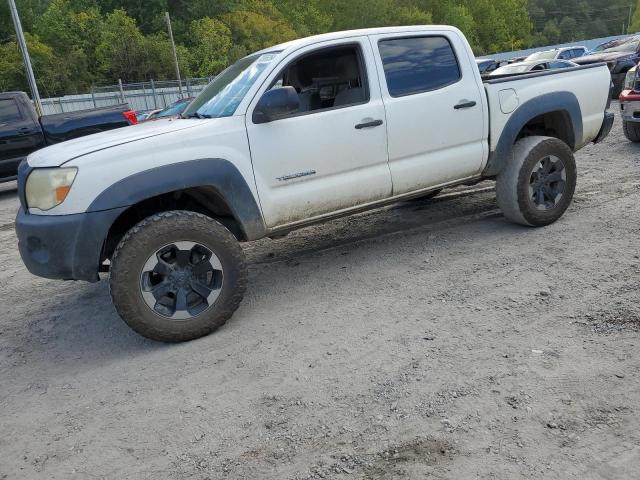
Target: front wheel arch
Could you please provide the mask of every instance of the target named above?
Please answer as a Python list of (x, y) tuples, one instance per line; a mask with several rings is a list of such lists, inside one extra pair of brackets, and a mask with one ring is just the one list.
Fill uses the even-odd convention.
[(146, 199), (129, 207), (120, 214), (111, 225), (105, 238), (102, 255), (103, 260), (111, 258), (118, 244), (125, 234), (139, 222), (153, 215), (174, 210), (182, 210), (202, 214), (214, 219), (224, 225), (240, 242), (248, 240), (247, 236), (242, 227), (222, 197), (209, 187), (198, 187), (192, 189), (178, 190)]

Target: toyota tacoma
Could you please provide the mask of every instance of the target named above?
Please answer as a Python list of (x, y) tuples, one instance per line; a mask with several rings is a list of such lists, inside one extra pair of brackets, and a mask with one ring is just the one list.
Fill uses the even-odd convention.
[(294, 229), (398, 201), (429, 196), (443, 188), (491, 179), (497, 181), (497, 202), (507, 220), (539, 228), (559, 220), (572, 201), (577, 177), (574, 152), (590, 143), (602, 140), (610, 131), (614, 115), (607, 112), (611, 76), (606, 64), (507, 76), (483, 82), (470, 46), (459, 29), (445, 26), (416, 26), (347, 31), (296, 40), (246, 56), (217, 76), (179, 118), (146, 123), (51, 146), (31, 154), (18, 171), (21, 208), (15, 221), (21, 256), (30, 272), (47, 278), (99, 281), (99, 272), (110, 272), (110, 290), (117, 312), (130, 327), (148, 338), (169, 342), (186, 341), (209, 334), (230, 318), (241, 302), (249, 279), (241, 242), (281, 236)]

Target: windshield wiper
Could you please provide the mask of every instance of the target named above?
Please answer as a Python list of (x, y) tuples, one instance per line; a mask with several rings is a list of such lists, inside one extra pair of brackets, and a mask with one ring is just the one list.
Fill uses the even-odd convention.
[(183, 118), (193, 118), (204, 119), (213, 118), (209, 115), (202, 114), (198, 112), (196, 112), (187, 116), (183, 116)]

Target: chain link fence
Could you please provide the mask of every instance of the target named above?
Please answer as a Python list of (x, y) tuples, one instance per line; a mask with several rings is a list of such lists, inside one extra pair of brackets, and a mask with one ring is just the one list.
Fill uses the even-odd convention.
[(162, 109), (181, 98), (194, 97), (203, 90), (214, 77), (206, 77), (204, 78), (189, 78), (180, 82), (176, 80), (162, 81), (153, 81), (127, 84), (119, 83), (115, 85), (96, 87), (92, 87), (89, 94), (69, 95), (61, 97), (42, 99), (44, 115), (60, 113), (110, 106), (127, 102), (131, 109), (139, 112)]

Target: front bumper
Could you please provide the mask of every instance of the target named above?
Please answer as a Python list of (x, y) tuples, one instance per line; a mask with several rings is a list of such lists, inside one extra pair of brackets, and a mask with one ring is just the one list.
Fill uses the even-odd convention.
[(61, 216), (30, 214), (20, 207), (15, 223), (20, 255), (27, 268), (32, 274), (50, 279), (79, 280), (94, 282), (99, 280), (98, 274), (104, 242), (112, 224), (127, 207), (110, 210)]
[(615, 118), (614, 114), (609, 112), (605, 112), (605, 116), (600, 131), (597, 136), (593, 142), (597, 144), (601, 142), (608, 136), (611, 131)]
[(620, 104), (622, 119), (629, 122), (640, 122), (640, 94), (627, 90), (622, 93), (620, 97)]

